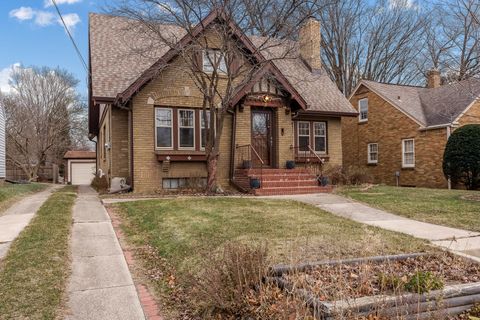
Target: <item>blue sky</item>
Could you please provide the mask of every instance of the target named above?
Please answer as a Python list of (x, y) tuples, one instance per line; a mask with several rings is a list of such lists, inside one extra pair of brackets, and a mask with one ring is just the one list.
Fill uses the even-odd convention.
[[(1, 0), (0, 5), (0, 37), (2, 41), (0, 48), (0, 90), (4, 91), (8, 90), (8, 76), (13, 65), (20, 64), (27, 66), (38, 66), (61, 67), (73, 73), (80, 82), (77, 89), (81, 95), (87, 97), (86, 73), (63, 27), (58, 20), (58, 16), (54, 8), (48, 0)], [(105, 1), (79, 0), (56, 0), (67, 24), (84, 58), (88, 61), (88, 12), (101, 12)]]

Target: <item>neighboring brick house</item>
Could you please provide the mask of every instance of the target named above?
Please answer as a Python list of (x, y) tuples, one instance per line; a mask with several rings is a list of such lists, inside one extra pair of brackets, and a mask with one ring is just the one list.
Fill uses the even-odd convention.
[(354, 166), (364, 168), (373, 177), (375, 182), (393, 185), (444, 188), (448, 187), (448, 182), (443, 174), (442, 165), (445, 146), (451, 132), (460, 126), (472, 123), (480, 123), (480, 79), (471, 79), (452, 84), (440, 85), (440, 73), (432, 69), (428, 74), (427, 87), (395, 85), (363, 80), (359, 83), (350, 98), (350, 102), (359, 112), (358, 118), (346, 118), (342, 121), (344, 162), (345, 167)]
[[(147, 41), (144, 35), (137, 37), (132, 26), (135, 22), (123, 18), (91, 13), (89, 25), (90, 84), (89, 125), (90, 138), (97, 140), (97, 166), (101, 174), (107, 175), (109, 181), (114, 177), (125, 177), (136, 192), (146, 193), (178, 188), (192, 181), (203, 181), (207, 175), (201, 116), (202, 96), (190, 77), (174, 68), (183, 61), (164, 46), (151, 57), (131, 54), (131, 47), (141, 47), (143, 41)], [(335, 164), (342, 164), (342, 139), (341, 118), (351, 116), (356, 117), (357, 113), (322, 68), (320, 57), (320, 27), (317, 21), (309, 20), (300, 32), (299, 43), (292, 43), (297, 52), (295, 58), (279, 60), (264, 65), (238, 92), (235, 102), (225, 120), (220, 146), (220, 156), (218, 162), (218, 183), (224, 188), (234, 185), (246, 191), (249, 186), (245, 179), (262, 174), (262, 194), (317, 192), (322, 191), (313, 175), (300, 169), (286, 171), (287, 160), (294, 160), (298, 163), (316, 162), (320, 159)], [(247, 50), (255, 51), (255, 44), (260, 38), (247, 37), (235, 26), (230, 26), (236, 39)], [(188, 37), (182, 29), (171, 25), (163, 25), (161, 31), (175, 36), (179, 43), (188, 43)], [(200, 23), (199, 34), (204, 33), (212, 24), (223, 23), (217, 12), (213, 12)], [(254, 164), (252, 170), (242, 170), (243, 159)], [(260, 155), (263, 165), (252, 155), (254, 151)], [(146, 79), (145, 75), (155, 74)]]

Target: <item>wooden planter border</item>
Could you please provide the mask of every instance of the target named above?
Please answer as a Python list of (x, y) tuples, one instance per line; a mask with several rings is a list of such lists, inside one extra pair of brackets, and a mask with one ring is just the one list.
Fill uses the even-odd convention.
[(374, 313), (384, 316), (390, 316), (403, 315), (406, 320), (428, 319), (433, 316), (440, 317), (458, 314), (473, 307), (476, 303), (480, 302), (480, 282), (455, 285), (448, 286), (441, 290), (437, 290), (422, 294), (408, 293), (398, 296), (388, 295), (368, 296), (355, 299), (348, 299), (336, 301), (322, 301), (311, 292), (305, 289), (296, 289), (294, 285), (280, 277), (286, 273), (306, 272), (322, 265), (358, 264), (376, 262), (395, 261), (429, 255), (425, 253), (416, 253), (412, 254), (392, 255), (339, 260), (330, 260), (294, 265), (276, 265), (271, 268), (271, 277), (266, 278), (267, 282), (272, 283), (288, 293), (297, 295), (312, 309), (315, 319), (326, 320), (333, 320), (337, 314), (355, 313), (360, 316), (365, 316)]

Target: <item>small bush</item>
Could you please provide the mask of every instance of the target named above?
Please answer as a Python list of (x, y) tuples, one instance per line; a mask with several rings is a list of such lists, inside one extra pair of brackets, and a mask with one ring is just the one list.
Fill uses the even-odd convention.
[(464, 184), (467, 189), (476, 189), (480, 188), (480, 125), (466, 125), (454, 131), (448, 141), (445, 149), (443, 163), (443, 171), (446, 177), (451, 179), (451, 180), (454, 185), (460, 183)]
[(430, 272), (419, 271), (414, 274), (405, 285), (405, 289), (408, 291), (421, 294), (422, 293), (426, 293), (432, 290), (438, 290), (443, 288), (444, 286), (442, 279), (441, 279)]
[(325, 164), (322, 170), (322, 176), (324, 176), (328, 177), (330, 183), (334, 185), (342, 185), (347, 183), (347, 179), (343, 171), (343, 169), (341, 165), (331, 165), (327, 163), (328, 164)]
[(268, 270), (267, 255), (267, 249), (265, 245), (260, 245), (252, 247), (243, 244), (235, 243), (229, 243), (224, 246), (222, 253), (214, 256), (207, 260), (204, 271), (197, 276), (194, 286), (194, 298), (199, 309), (203, 316), (223, 314), (234, 317), (244, 317), (249, 311), (249, 297), (251, 297), (253, 291), (259, 290), (262, 286), (262, 280), (266, 275)]
[(396, 292), (401, 291), (403, 291), (406, 283), (404, 278), (399, 276), (382, 273), (381, 272), (378, 276), (378, 278), (379, 284), (382, 291), (388, 290), (392, 290)]
[(94, 188), (97, 192), (102, 193), (106, 193), (108, 188), (108, 181), (106, 175), (101, 176), (101, 178), (97, 173), (91, 183), (91, 187)]
[(363, 184), (370, 183), (373, 181), (372, 177), (369, 175), (366, 168), (364, 168), (353, 166), (349, 166), (351, 167), (348, 167), (345, 173), (346, 179), (350, 185), (359, 185)]

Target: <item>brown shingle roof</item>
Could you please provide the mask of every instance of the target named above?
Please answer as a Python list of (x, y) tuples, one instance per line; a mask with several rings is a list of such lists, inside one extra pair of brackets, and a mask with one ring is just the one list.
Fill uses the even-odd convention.
[(69, 150), (71, 151), (67, 151), (64, 156), (64, 159), (96, 159), (96, 152), (94, 151), (85, 151)]
[[(152, 44), (150, 39), (155, 38), (148, 34), (139, 34), (134, 22), (124, 18), (98, 14), (90, 14), (90, 51), (92, 82), (92, 96), (114, 98), (126, 90), (140, 75), (157, 61), (168, 51), (168, 47), (156, 45), (157, 50), (150, 51)], [(356, 114), (354, 109), (333, 83), (325, 72), (312, 73), (299, 58), (275, 60), (275, 64), (308, 104), (308, 110), (333, 113)], [(176, 26), (168, 25), (162, 25), (158, 29), (178, 41), (185, 35), (185, 31)], [(258, 42), (261, 38), (249, 37), (253, 43)]]
[(426, 127), (447, 124), (452, 122), (473, 102), (480, 97), (480, 79), (471, 78), (460, 82), (444, 85), (437, 88), (429, 88), (399, 85), (380, 83), (366, 80), (362, 80), (360, 84), (364, 85), (381, 96), (389, 102), (407, 114), (415, 120), (421, 125)]

